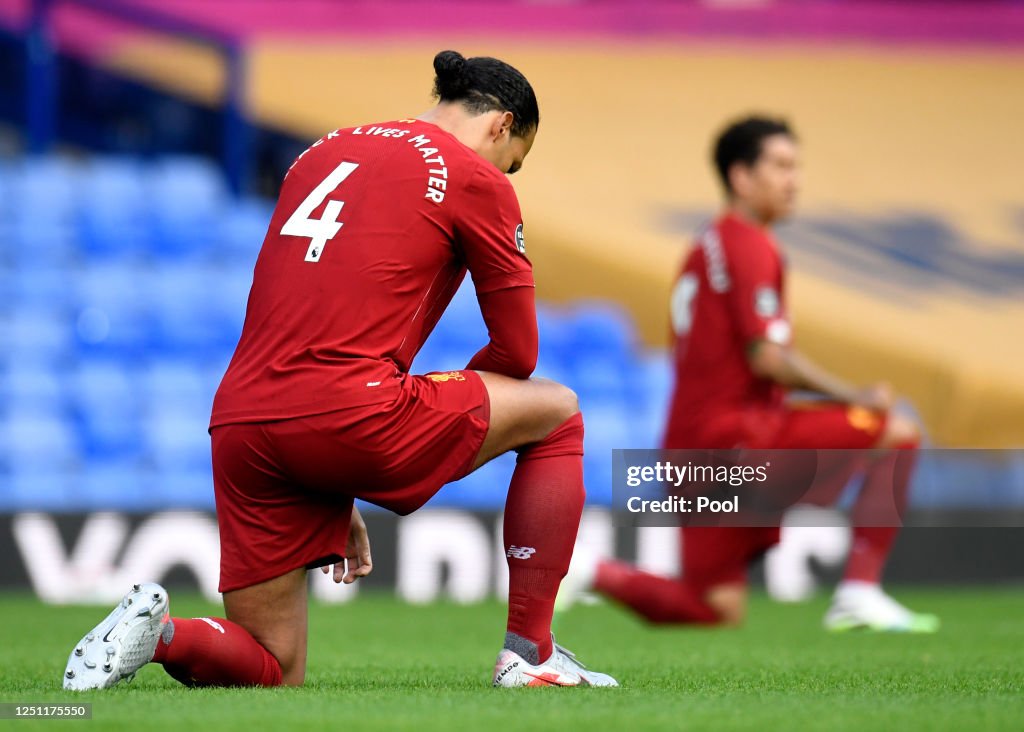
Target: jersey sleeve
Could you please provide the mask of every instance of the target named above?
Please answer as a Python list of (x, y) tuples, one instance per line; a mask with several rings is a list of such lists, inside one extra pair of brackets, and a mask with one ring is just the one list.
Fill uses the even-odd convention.
[(525, 253), (522, 218), (517, 198), (510, 182), (501, 174), (496, 175), (478, 165), (464, 191), (454, 229), (457, 244), (461, 250), (479, 295), (511, 287), (534, 286), (532, 266)]
[(727, 248), (731, 283), (729, 290), (729, 305), (741, 339), (746, 343), (758, 340), (765, 340), (782, 345), (788, 345), (791, 338), (791, 327), (784, 308), (781, 269), (781, 263), (776, 252), (769, 242), (753, 236), (745, 236), (738, 240), (733, 240)]
[(488, 371), (519, 379), (527, 379), (535, 369), (538, 356), (538, 331), (533, 287), (513, 287), (479, 295), (481, 311), (488, 330), (489, 343), (474, 356), (466, 368), (472, 370)]

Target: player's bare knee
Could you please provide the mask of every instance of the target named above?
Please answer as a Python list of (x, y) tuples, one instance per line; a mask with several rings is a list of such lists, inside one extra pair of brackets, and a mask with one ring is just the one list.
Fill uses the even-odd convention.
[(718, 625), (726, 627), (740, 627), (745, 620), (747, 605), (747, 596), (745, 588), (731, 585), (724, 585), (710, 589), (706, 597), (707, 604), (715, 611), (718, 618)]
[(298, 665), (293, 667), (286, 673), (282, 667), (282, 686), (303, 686), (305, 677), (305, 669), (304, 665)]
[(564, 422), (572, 417), (580, 411), (578, 396), (573, 390), (564, 385), (552, 382), (553, 395), (550, 404), (553, 411), (553, 417), (556, 421), (556, 425)]
[(745, 620), (746, 612), (746, 603), (743, 599), (730, 597), (732, 598), (723, 599), (716, 603), (710, 603), (715, 611), (718, 617), (717, 625), (724, 627), (738, 627), (742, 626)]
[(733, 628), (737, 628), (742, 626), (745, 620), (746, 610), (742, 607), (738, 607), (728, 610), (719, 612), (719, 625), (723, 627)]

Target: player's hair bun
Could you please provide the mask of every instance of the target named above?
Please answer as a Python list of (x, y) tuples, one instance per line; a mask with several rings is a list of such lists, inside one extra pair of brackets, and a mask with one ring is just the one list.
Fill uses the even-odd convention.
[(495, 110), (511, 112), (513, 116), (512, 135), (524, 137), (539, 124), (539, 112), (535, 95), (529, 83), (519, 71), (502, 61), (489, 57), (476, 57), (466, 58), (455, 50), (445, 50), (435, 55), (433, 62), (435, 73), (433, 96), (443, 103), (461, 103), (469, 114), (476, 115)]
[(468, 87), (468, 80), (466, 70), (466, 60), (459, 52), (452, 50), (445, 50), (437, 54), (434, 59), (433, 64), (436, 75), (435, 90), (438, 96), (443, 100), (456, 99), (463, 95)]

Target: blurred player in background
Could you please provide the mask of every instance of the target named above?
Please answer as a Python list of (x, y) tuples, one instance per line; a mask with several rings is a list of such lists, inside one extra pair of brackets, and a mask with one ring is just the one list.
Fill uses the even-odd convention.
[[(921, 430), (914, 420), (893, 410), (894, 395), (886, 384), (857, 388), (814, 364), (793, 347), (786, 303), (784, 255), (772, 234), (772, 225), (792, 215), (799, 185), (798, 143), (786, 122), (754, 116), (729, 126), (716, 141), (713, 161), (725, 190), (727, 208), (690, 251), (670, 300), (675, 339), (675, 384), (663, 446), (667, 448), (748, 449), (879, 449), (863, 467), (851, 458), (832, 479), (833, 489), (826, 502), (834, 502), (854, 472), (864, 472), (864, 482), (853, 511), (853, 544), (843, 577), (823, 623), (830, 630), (865, 628), (887, 631), (934, 631), (938, 619), (909, 611), (879, 587), (883, 568), (898, 531), (894, 526), (871, 526), (873, 505), (904, 507)], [(654, 623), (739, 624), (744, 618), (747, 602), (746, 567), (779, 541), (780, 528), (683, 527), (682, 532), (682, 575), (679, 579), (656, 576), (619, 561), (593, 561), (580, 554), (565, 585), (558, 606), (569, 605), (576, 590), (591, 589), (616, 600)], [(789, 394), (795, 390), (817, 393), (821, 399), (799, 402)]]
[[(64, 677), (67, 689), (110, 687), (152, 659), (183, 683), (197, 686), (302, 685), (307, 655), (307, 569), (320, 568), (347, 584), (371, 572), (368, 532), (352, 501), (357, 497), (404, 515), (421, 507), (442, 487), (511, 449), (519, 453), (505, 508), (504, 539), (509, 569), (509, 610), (505, 640), (492, 677), (495, 686), (615, 686), (614, 678), (587, 670), (554, 642), (550, 630), (554, 599), (571, 557), (585, 496), (582, 471), (583, 423), (574, 392), (554, 382), (530, 379), (538, 354), (533, 273), (525, 251), (520, 208), (509, 179), (528, 155), (540, 122), (536, 96), (524, 76), (503, 61), (445, 51), (434, 58), (436, 107), (417, 118), (332, 131), (300, 155), (287, 174), (257, 263), (241, 339), (215, 398), (211, 426), (215, 492), (221, 540), (221, 580), (226, 618), (169, 618), (167, 594), (158, 584), (136, 585), (111, 615), (74, 648)], [(460, 371), (410, 376), (411, 364), (469, 270), (491, 341)]]

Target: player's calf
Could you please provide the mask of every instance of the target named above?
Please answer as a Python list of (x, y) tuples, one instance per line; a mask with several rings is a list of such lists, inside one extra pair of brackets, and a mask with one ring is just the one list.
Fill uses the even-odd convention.
[(305, 569), (297, 569), (279, 577), (245, 588), (224, 593), (224, 600), (227, 617), (250, 637), (273, 658), (280, 668), (280, 684), (300, 687), (304, 683), (307, 651), (307, 574)]

